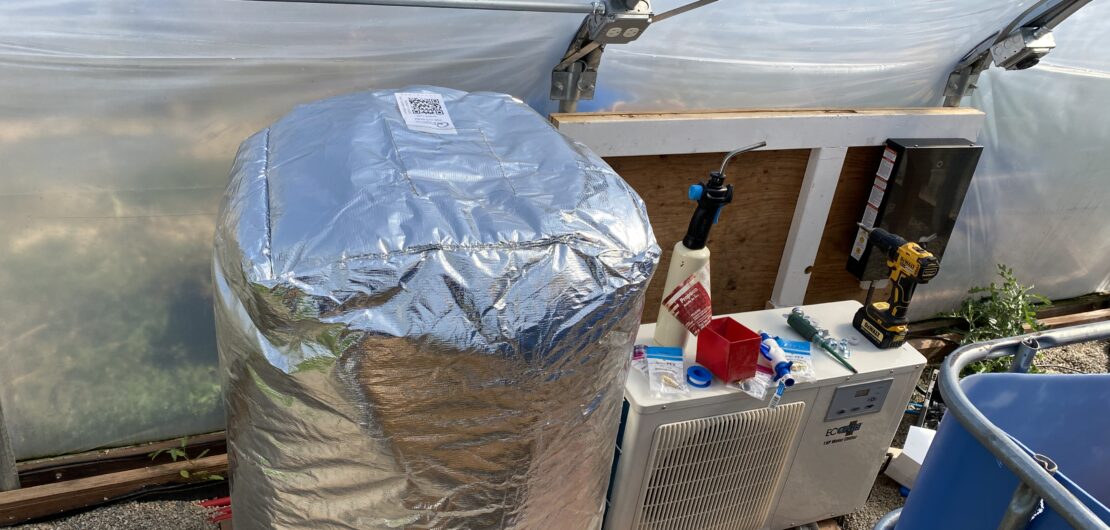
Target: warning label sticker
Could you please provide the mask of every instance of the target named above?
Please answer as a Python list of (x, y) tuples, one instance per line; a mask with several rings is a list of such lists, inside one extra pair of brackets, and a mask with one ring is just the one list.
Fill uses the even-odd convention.
[(864, 229), (860, 228), (857, 232), (851, 253), (852, 258), (859, 260), (861, 259), (867, 242), (868, 236), (867, 232)]
[(893, 168), (893, 161), (883, 158), (880, 164), (879, 168), (877, 172), (877, 176), (885, 180), (889, 180), (890, 175)]
[(884, 190), (877, 186), (873, 186), (870, 196), (868, 200), (868, 204), (877, 208), (881, 205), (882, 200), (885, 194)]
[(883, 158), (891, 161), (892, 162), (896, 161), (897, 156), (897, 152), (893, 149), (887, 146), (884, 151)]
[(703, 282), (707, 284), (709, 276), (709, 269), (707, 265), (677, 285), (663, 300), (663, 304), (668, 310), (687, 330), (696, 335), (709, 324), (712, 318), (712, 307), (709, 293)]
[(877, 208), (869, 204), (865, 209), (861, 223), (868, 228), (874, 228), (875, 223), (877, 219), (878, 212)]

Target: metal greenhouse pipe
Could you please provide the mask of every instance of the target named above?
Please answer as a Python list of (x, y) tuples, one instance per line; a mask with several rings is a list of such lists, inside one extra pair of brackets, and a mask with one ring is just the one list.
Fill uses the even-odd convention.
[(877, 521), (872, 530), (894, 530), (900, 518), (902, 508), (900, 507), (886, 514)]
[(390, 6), (411, 7), (444, 8), (511, 11), (573, 13), (590, 14), (604, 11), (604, 4), (598, 3), (590, 3), (570, 2), (554, 0), (251, 0), (259, 1), (305, 3)]

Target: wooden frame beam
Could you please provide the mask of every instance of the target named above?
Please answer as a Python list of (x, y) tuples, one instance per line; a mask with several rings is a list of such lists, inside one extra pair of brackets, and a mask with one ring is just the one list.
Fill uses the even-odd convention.
[[(21, 462), (17, 466), (22, 487), (29, 487), (138, 468), (166, 462), (170, 460), (168, 455), (161, 455), (157, 461), (152, 461), (148, 455), (155, 451), (181, 447), (181, 438), (163, 441), (117, 448), (104, 449), (68, 455)], [(216, 432), (189, 436), (185, 449), (191, 456), (208, 449), (212, 455), (226, 452), (225, 431)]]
[(191, 481), (180, 474), (183, 469), (193, 475), (206, 473), (213, 474), (225, 473), (227, 469), (227, 455), (217, 455), (187, 461), (183, 460), (172, 463), (26, 488), (0, 493), (0, 525), (7, 525), (94, 505), (150, 486)]
[(658, 113), (592, 113), (552, 114), (551, 121), (561, 132), (586, 145), (601, 157), (724, 152), (760, 141), (767, 141), (766, 150), (880, 145), (888, 138), (976, 137), (985, 117), (981, 111), (969, 108), (895, 108), (891, 109), (846, 110), (801, 109), (793, 110), (736, 110)]

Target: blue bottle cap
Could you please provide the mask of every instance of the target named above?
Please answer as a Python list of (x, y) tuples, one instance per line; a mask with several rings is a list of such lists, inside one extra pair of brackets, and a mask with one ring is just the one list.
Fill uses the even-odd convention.
[(698, 388), (704, 388), (709, 387), (712, 381), (712, 374), (705, 368), (694, 364), (687, 369), (686, 377), (689, 384)]
[(698, 184), (692, 184), (688, 189), (688, 197), (690, 200), (699, 201), (704, 191), (703, 185)]

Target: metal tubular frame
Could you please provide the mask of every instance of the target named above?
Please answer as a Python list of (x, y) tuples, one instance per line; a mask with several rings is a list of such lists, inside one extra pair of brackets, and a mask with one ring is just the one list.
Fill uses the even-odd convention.
[[(948, 410), (967, 431), (1018, 477), (1023, 486), (1015, 490), (1015, 497), (1028, 495), (1030, 490), (1035, 497), (1043, 500), (1074, 528), (1085, 530), (1110, 530), (1105, 523), (1055, 479), (1043, 463), (1030, 456), (1004, 431), (995, 425), (974, 406), (959, 385), (959, 375), (963, 368), (976, 361), (1014, 355), (1021, 350), (1036, 350), (1027, 341), (1032, 338), (1040, 348), (1050, 348), (1077, 343), (1110, 338), (1110, 321), (1058, 329), (964, 346), (949, 354), (942, 366), (939, 378), (940, 389)], [(893, 529), (900, 515), (891, 512), (876, 525), (874, 529)], [(1011, 508), (1026, 504), (1026, 499), (1015, 498), (1011, 502)]]
[(944, 107), (958, 107), (964, 97), (974, 90), (980, 73), (992, 65), (991, 47), (1001, 42), (1024, 27), (1035, 27), (1040, 32), (1048, 32), (1092, 0), (1039, 0), (999, 31), (984, 40), (965, 55), (950, 74), (945, 87)]
[(409, 7), (493, 10), (535, 12), (569, 13), (592, 14), (606, 11), (604, 4), (597, 2), (586, 3), (552, 0), (252, 0), (259, 1), (328, 4), (369, 5)]
[(1039, 341), (1034, 337), (1026, 337), (1017, 347), (1009, 371), (1017, 373), (1027, 373), (1030, 369), (1037, 353), (1041, 348)]
[[(1029, 485), (1020, 481), (1017, 487), (998, 527), (1001, 530), (1019, 530), (1024, 529), (1040, 505), (1041, 497), (1036, 494)], [(1049, 474), (1054, 474), (1057, 469), (1056, 464), (1050, 459), (1037, 453), (1034, 458), (1042, 465)]]
[(899, 520), (902, 509), (901, 506), (884, 515), (878, 520), (872, 530), (893, 530)]

